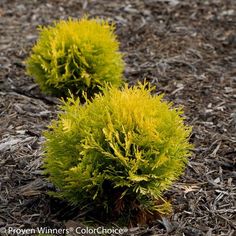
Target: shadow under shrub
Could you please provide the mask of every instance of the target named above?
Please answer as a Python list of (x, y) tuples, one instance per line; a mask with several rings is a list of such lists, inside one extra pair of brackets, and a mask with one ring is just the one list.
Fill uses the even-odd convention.
[(103, 90), (103, 94), (97, 94), (93, 100), (81, 105), (79, 99), (69, 98), (61, 107), (63, 112), (59, 114), (58, 120), (54, 120), (49, 131), (45, 132), (46, 140), (44, 147), (45, 151), (44, 167), (50, 181), (58, 188), (58, 192), (53, 193), (55, 196), (66, 199), (73, 204), (89, 209), (100, 212), (100, 215), (125, 224), (130, 223), (145, 223), (159, 214), (169, 213), (171, 209), (170, 203), (164, 200), (162, 196), (164, 191), (182, 174), (189, 155), (191, 146), (188, 141), (191, 128), (183, 124), (182, 110), (178, 108), (173, 108), (172, 104), (162, 101), (162, 96), (154, 96), (150, 95), (152, 88), (140, 85), (129, 88), (125, 86), (122, 90), (112, 87), (108, 87)]
[(82, 18), (81, 20), (74, 20), (60, 21), (54, 24), (54, 26), (40, 27), (40, 31), (39, 38), (36, 44), (33, 48), (30, 56), (26, 62), (27, 70), (28, 74), (34, 77), (42, 90), (46, 93), (59, 96), (67, 96), (69, 90), (74, 94), (81, 97), (82, 93), (86, 92), (88, 96), (93, 96), (93, 94), (99, 91), (99, 86), (103, 87), (107, 83), (118, 86), (122, 83), (122, 75), (124, 68), (124, 64), (121, 53), (119, 51), (119, 44), (114, 33), (114, 25), (109, 25), (107, 21), (103, 20)]

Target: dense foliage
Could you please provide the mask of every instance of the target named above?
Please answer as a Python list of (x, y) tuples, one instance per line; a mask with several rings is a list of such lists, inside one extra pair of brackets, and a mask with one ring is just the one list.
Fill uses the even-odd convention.
[(127, 221), (136, 217), (139, 221), (146, 221), (148, 217), (156, 212), (163, 213), (169, 210), (169, 204), (162, 197), (163, 191), (169, 188), (172, 183), (181, 175), (186, 164), (190, 146), (188, 139), (190, 132), (190, 127), (184, 125), (181, 109), (172, 107), (169, 103), (162, 101), (162, 96), (153, 96), (149, 93), (153, 89), (144, 85), (129, 88), (125, 86), (122, 90), (112, 87), (104, 88), (103, 95), (97, 94), (93, 100), (81, 106), (78, 99), (70, 98), (62, 107), (64, 112), (60, 114), (58, 119), (53, 122), (50, 130), (45, 133), (46, 138), (45, 147), (45, 167), (50, 179), (59, 190), (55, 195), (69, 200), (73, 204), (84, 206), (88, 205), (105, 210), (108, 215), (117, 215)]
[(26, 62), (28, 74), (34, 77), (43, 91), (50, 94), (61, 95), (68, 95), (68, 89), (74, 94), (81, 96), (83, 92), (87, 92), (88, 96), (91, 96), (107, 83), (117, 86), (121, 84), (124, 65), (121, 54), (118, 50), (119, 44), (114, 33), (114, 26), (109, 24), (104, 20), (99, 20), (83, 18), (79, 20), (60, 21), (53, 26), (45, 27), (41, 27), (39, 38), (36, 44), (33, 48), (32, 53)]

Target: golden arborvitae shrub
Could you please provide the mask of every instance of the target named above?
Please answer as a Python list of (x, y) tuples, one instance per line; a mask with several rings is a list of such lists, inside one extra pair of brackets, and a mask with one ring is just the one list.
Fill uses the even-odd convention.
[(119, 51), (119, 44), (114, 33), (114, 26), (109, 24), (104, 20), (82, 18), (81, 20), (74, 20), (60, 21), (53, 26), (45, 27), (41, 27), (39, 38), (36, 44), (32, 49), (32, 53), (26, 61), (27, 70), (28, 74), (34, 77), (44, 92), (60, 96), (68, 95), (68, 90), (79, 96), (84, 92), (91, 96), (107, 83), (117, 86), (121, 85), (124, 66), (122, 55)]
[(191, 145), (188, 141), (191, 128), (183, 124), (182, 110), (178, 108), (173, 108), (171, 104), (161, 100), (163, 96), (153, 96), (149, 93), (153, 90), (147, 84), (131, 87), (125, 86), (122, 90), (112, 87), (106, 87), (103, 91), (103, 95), (98, 93), (92, 101), (87, 100), (85, 104), (81, 105), (78, 99), (69, 98), (62, 107), (63, 112), (59, 114), (58, 120), (54, 120), (46, 134), (44, 166), (51, 182), (58, 188), (58, 192), (54, 193), (58, 197), (64, 198), (74, 204), (91, 207), (105, 213), (109, 216), (114, 216), (127, 222), (145, 222), (157, 214), (164, 214), (170, 210), (170, 204), (163, 199), (163, 191), (167, 190), (176, 179), (182, 174), (190, 152)]

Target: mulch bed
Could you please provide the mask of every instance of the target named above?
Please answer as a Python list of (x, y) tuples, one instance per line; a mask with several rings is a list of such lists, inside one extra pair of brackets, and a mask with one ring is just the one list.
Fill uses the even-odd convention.
[(72, 17), (78, 18), (87, 13), (92, 17), (104, 17), (116, 23), (118, 38), (121, 42), (121, 51), (125, 54), (126, 67), (125, 76), (129, 84), (134, 84), (145, 79), (157, 87), (157, 93), (164, 92), (166, 99), (184, 107), (187, 123), (193, 126), (191, 141), (195, 144), (195, 149), (183, 176), (165, 195), (173, 203), (173, 213), (170, 217), (163, 218), (146, 227), (132, 228), (132, 235), (186, 235), (191, 236), (210, 235), (220, 235), (231, 236), (236, 235), (236, 71), (236, 5), (234, 0), (142, 0), (112, 1), (108, 0), (90, 1), (68, 0), (1, 0), (0, 5), (0, 196), (0, 228), (34, 228), (40, 226), (63, 227), (80, 222), (80, 209), (73, 209), (66, 204), (52, 198), (46, 193), (54, 187), (43, 178), (41, 169), (42, 159), (41, 145), (44, 139), (42, 134), (52, 119), (56, 118), (58, 99), (43, 95), (32, 79), (26, 75), (24, 62), (37, 38), (37, 26), (51, 24), (54, 20)]

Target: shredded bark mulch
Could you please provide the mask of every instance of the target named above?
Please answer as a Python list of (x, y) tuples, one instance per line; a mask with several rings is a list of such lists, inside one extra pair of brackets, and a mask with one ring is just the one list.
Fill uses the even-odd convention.
[(19, 228), (34, 228), (40, 226), (47, 226), (52, 228), (67, 227), (80, 222), (83, 212), (51, 197), (46, 193), (54, 188), (42, 175), (42, 154), (41, 147), (44, 139), (42, 134), (52, 119), (56, 117), (58, 100), (54, 97), (44, 96), (31, 78), (26, 75), (24, 62), (37, 38), (37, 25), (47, 25), (58, 19), (79, 18), (85, 14), (91, 17), (103, 17), (116, 23), (118, 38), (121, 42), (121, 50), (124, 54), (126, 65), (125, 77), (129, 84), (134, 84), (145, 79), (157, 87), (157, 93), (164, 92), (166, 99), (184, 107), (187, 123), (193, 126), (191, 141), (195, 144), (195, 149), (184, 174), (165, 195), (173, 203), (173, 215), (158, 220), (151, 225), (132, 228), (130, 234), (137, 235), (185, 235), (189, 236), (212, 235), (220, 235), (231, 236), (236, 235), (236, 71), (236, 4), (234, 0), (142, 0), (109, 1), (111, 0), (90, 1), (68, 0), (1, 0), (0, 5), (0, 169), (0, 227), (4, 236), (3, 230), (10, 227)]

